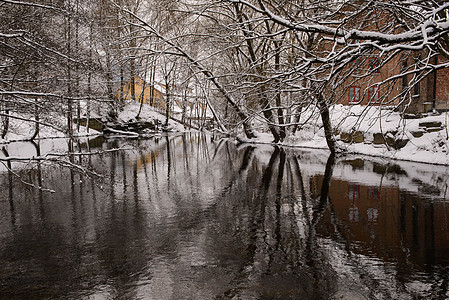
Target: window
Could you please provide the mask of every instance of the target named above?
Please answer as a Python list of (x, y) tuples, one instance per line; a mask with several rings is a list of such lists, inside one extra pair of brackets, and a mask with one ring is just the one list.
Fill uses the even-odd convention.
[(377, 187), (370, 186), (367, 191), (368, 195), (368, 200), (373, 201), (378, 201), (380, 199), (380, 195), (379, 188)]
[(415, 99), (419, 99), (420, 97), (420, 81), (419, 81), (415, 83), (414, 87), (413, 98)]
[(359, 74), (361, 70), (360, 66), (361, 64), (361, 57), (357, 57), (351, 61), (350, 64), (350, 68), (353, 74)]
[(369, 57), (368, 60), (368, 66), (369, 70), (375, 72), (375, 73), (379, 73), (379, 68), (378, 68), (380, 63), (379, 58), (375, 57)]
[(377, 222), (378, 216), (379, 214), (378, 209), (374, 208), (369, 208), (367, 209), (367, 213), (368, 221), (371, 222)]
[(360, 186), (356, 184), (351, 184), (351, 182), (348, 186), (348, 196), (349, 200), (350, 200), (354, 201), (359, 199), (360, 191)]
[(379, 94), (378, 89), (379, 91), (378, 85), (374, 85), (374, 86), (369, 87), (368, 91), (369, 101), (372, 102), (379, 102)]
[(360, 102), (360, 87), (354, 86), (350, 87), (349, 88), (349, 102), (352, 103), (356, 103)]
[(358, 207), (353, 206), (355, 207), (349, 207), (348, 217), (350, 222), (359, 222), (359, 211)]

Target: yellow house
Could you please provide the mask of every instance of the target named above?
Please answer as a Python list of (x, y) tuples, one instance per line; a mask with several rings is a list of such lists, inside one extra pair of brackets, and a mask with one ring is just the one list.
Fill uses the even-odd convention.
[[(135, 101), (140, 103), (149, 104), (161, 112), (165, 112), (166, 106), (166, 86), (161, 84), (156, 83), (152, 85), (146, 82), (142, 78), (136, 77), (134, 79), (134, 87)], [(181, 114), (185, 114), (184, 118), (195, 121), (204, 118), (209, 120), (213, 120), (211, 114), (206, 105), (195, 97), (195, 101), (190, 101), (186, 99), (182, 99), (182, 95), (173, 93), (171, 96), (171, 105), (170, 110), (172, 116), (181, 118)], [(123, 84), (123, 101), (131, 101), (133, 100), (131, 88), (132, 84), (129, 80)], [(120, 90), (116, 94), (116, 98), (120, 100)]]
[[(149, 104), (153, 106), (158, 108), (165, 109), (165, 103), (164, 98), (165, 90), (165, 86), (158, 84), (151, 85), (146, 82), (141, 78), (135, 77), (134, 81), (134, 85), (135, 101), (139, 102), (143, 102), (145, 104)], [(132, 83), (129, 81), (124, 83), (123, 90), (123, 100), (128, 101), (133, 100), (132, 93)], [(120, 99), (120, 90), (117, 94), (117, 99)]]

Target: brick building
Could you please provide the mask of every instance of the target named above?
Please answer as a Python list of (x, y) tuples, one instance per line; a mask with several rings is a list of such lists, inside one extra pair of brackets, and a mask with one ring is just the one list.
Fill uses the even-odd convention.
[[(388, 53), (382, 53), (377, 49), (362, 46), (366, 41), (356, 40), (358, 41), (348, 40), (348, 45), (340, 45), (341, 49), (347, 47), (351, 52), (355, 49), (361, 49), (358, 53), (353, 55), (347, 65), (339, 75), (338, 85), (327, 93), (332, 93), (333, 102), (347, 105), (354, 104), (392, 106), (413, 113), (427, 112), (433, 110), (447, 110), (449, 103), (449, 68), (434, 70), (433, 65), (441, 65), (449, 61), (444, 55), (435, 56), (427, 49), (420, 51), (412, 51), (406, 50)], [(346, 23), (347, 29), (356, 28), (360, 30), (383, 33), (393, 32), (401, 33), (401, 25), (393, 23), (396, 16), (390, 11), (380, 11), (374, 7), (370, 7), (364, 14), (360, 14), (357, 19)], [(327, 38), (320, 48), (325, 53), (329, 52), (334, 46), (332, 38)], [(337, 15), (336, 18), (344, 18), (344, 12), (356, 9), (357, 5), (342, 9), (342, 15)]]
[[(430, 71), (428, 75), (415, 82), (411, 75), (399, 76), (405, 60), (398, 56), (377, 69), (376, 66), (380, 64), (379, 59), (374, 55), (354, 59), (356, 66), (348, 68), (353, 68), (352, 75), (347, 78), (341, 86), (336, 89), (336, 102), (348, 105), (353, 104), (395, 106), (407, 106), (406, 111), (414, 113), (427, 112), (435, 109), (440, 111), (449, 109), (449, 68)], [(440, 55), (438, 59), (440, 62), (447, 59)], [(397, 76), (395, 80), (388, 81), (387, 79)], [(413, 59), (407, 58), (407, 62)]]

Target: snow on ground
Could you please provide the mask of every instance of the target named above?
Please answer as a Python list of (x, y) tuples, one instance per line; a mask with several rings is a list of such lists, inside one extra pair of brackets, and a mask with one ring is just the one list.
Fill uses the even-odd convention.
[[(333, 108), (332, 117), (333, 124), (338, 124), (336, 128), (340, 131), (349, 132), (353, 129), (365, 133), (366, 141), (362, 143), (353, 143), (349, 145), (345, 145), (348, 151), (352, 153), (357, 153), (396, 159), (449, 165), (449, 145), (447, 128), (448, 114), (432, 115), (417, 119), (403, 119), (400, 114), (391, 110), (380, 109), (379, 107), (349, 106), (337, 105)], [(375, 133), (391, 134), (391, 132), (398, 132), (397, 137), (409, 139), (409, 141), (406, 146), (398, 150), (393, 149), (384, 145), (376, 145), (372, 143), (372, 138)], [(419, 124), (425, 122), (439, 122), (444, 126), (442, 130), (434, 132), (425, 132), (425, 129)], [(424, 133), (421, 137), (416, 137), (411, 133), (420, 132)]]
[[(352, 106), (334, 105), (331, 110), (332, 126), (341, 133), (362, 132), (365, 138), (364, 142), (356, 143), (345, 143), (339, 140), (338, 144), (350, 153), (354, 153), (382, 157), (389, 159), (405, 160), (428, 163), (449, 165), (449, 144), (447, 126), (449, 114), (445, 113), (427, 116), (419, 119), (405, 119), (397, 112), (387, 109), (381, 109), (377, 107), (369, 107), (357, 105)], [(317, 112), (310, 109), (303, 113), (300, 123), (309, 120), (295, 135), (287, 138), (283, 144), (288, 146), (323, 149), (327, 148), (321, 121), (317, 117)], [(373, 135), (379, 133), (409, 140), (405, 147), (397, 150), (384, 144), (373, 144)], [(434, 132), (426, 132), (420, 124), (424, 122), (441, 122), (442, 130)], [(266, 133), (260, 135), (260, 141), (266, 143), (272, 141), (272, 136)], [(422, 132), (423, 136), (417, 137), (413, 136), (417, 132)]]
[[(0, 144), (2, 144), (17, 141), (22, 141), (29, 140), (32, 136), (34, 132), (35, 128), (35, 123), (33, 122), (18, 119), (10, 118), (9, 124), (9, 128), (7, 134), (4, 139), (0, 138)], [(62, 128), (67, 122), (64, 116), (59, 115), (57, 116), (51, 116), (52, 120), (53, 127), (42, 125), (39, 126), (39, 133), (36, 139), (59, 138), (63, 138), (68, 136), (63, 132)], [(101, 133), (95, 130), (91, 129), (90, 128), (88, 133), (86, 127), (81, 126), (78, 131), (74, 123), (74, 136), (79, 137), (100, 135)], [(28, 117), (31, 121), (35, 118), (30, 116)], [(20, 116), (18, 117), (24, 118), (24, 116)], [(12, 114), (13, 118), (15, 116)], [(60, 127), (62, 129), (57, 129)], [(27, 118), (25, 115), (25, 119)]]
[[(447, 126), (449, 116), (447, 112), (437, 115), (431, 115), (418, 119), (403, 119), (400, 114), (389, 109), (381, 109), (377, 107), (369, 107), (357, 105), (350, 106), (336, 105), (331, 108), (332, 126), (340, 133), (361, 132), (364, 136), (364, 141), (359, 143), (338, 141), (339, 146), (351, 153), (380, 157), (390, 160), (402, 160), (438, 164), (449, 165), (449, 146)], [(302, 113), (300, 123), (304, 123), (298, 130), (295, 135), (289, 136), (281, 145), (301, 148), (328, 149), (319, 115), (315, 107), (311, 107)], [(34, 123), (11, 119), (10, 129), (5, 139), (0, 139), (0, 144), (15, 141), (26, 140), (31, 137), (34, 129)], [(398, 150), (384, 144), (373, 144), (374, 135), (379, 133), (389, 136), (408, 140), (407, 144), (402, 148)], [(124, 122), (135, 121), (140, 107), (138, 102), (128, 102), (124, 108), (118, 115), (118, 120)], [(165, 116), (149, 105), (144, 104), (140, 116), (140, 120), (158, 120), (159, 124), (165, 124)], [(64, 132), (45, 126), (41, 126), (39, 138), (65, 137)], [(433, 132), (428, 132), (419, 124), (424, 122), (441, 122), (441, 130)], [(270, 144), (273, 139), (272, 134), (265, 132), (258, 132), (258, 138), (255, 142), (263, 144)], [(181, 132), (185, 130), (184, 126), (175, 121), (169, 120), (169, 130)], [(88, 134), (85, 127), (81, 127), (75, 134), (79, 136), (96, 135), (101, 133), (91, 129)], [(52, 123), (65, 124), (65, 118), (61, 116), (54, 116)], [(415, 134), (422, 132), (422, 137)]]
[[(2, 144), (19, 141), (25, 141), (30, 139), (34, 132), (34, 122), (10, 118), (9, 130), (5, 138), (0, 140), (0, 144)], [(62, 127), (66, 126), (66, 117), (62, 115), (53, 115), (48, 118), (52, 119), (51, 123), (56, 128), (40, 125), (38, 139), (59, 138), (66, 138), (67, 136), (63, 131)], [(118, 115), (118, 120), (123, 122), (136, 121), (136, 117), (140, 108), (140, 104), (136, 102), (128, 102), (122, 111)], [(165, 116), (154, 110), (154, 108), (149, 105), (144, 104), (140, 116), (140, 120), (158, 120), (160, 124), (165, 123)], [(80, 126), (79, 131), (74, 123), (74, 136), (76, 137), (93, 136), (100, 135), (102, 133), (90, 128), (88, 133), (85, 126)], [(173, 131), (184, 131), (184, 126), (175, 121), (171, 120), (169, 122), (169, 129)], [(30, 121), (35, 117), (29, 116)], [(24, 118), (22, 115), (18, 117)]]
[[(136, 118), (139, 112), (140, 107), (140, 103), (129, 101), (125, 106), (123, 110), (118, 113), (118, 122), (124, 122), (137, 121)], [(139, 119), (144, 121), (147, 120), (158, 120), (158, 124), (165, 124), (166, 117), (164, 115), (157, 111), (151, 106), (147, 104), (143, 104), (142, 109), (139, 116)], [(179, 123), (175, 121), (170, 119), (168, 128), (169, 127), (170, 131), (185, 131), (184, 126)]]

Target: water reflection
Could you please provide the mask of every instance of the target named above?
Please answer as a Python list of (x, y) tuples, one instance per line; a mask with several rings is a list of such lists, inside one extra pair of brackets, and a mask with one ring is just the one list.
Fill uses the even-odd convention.
[[(5, 192), (0, 194), (0, 298), (15, 299), (59, 298), (64, 299), (336, 299), (448, 298), (449, 207), (444, 188), (448, 182), (445, 168), (402, 164), (394, 166), (358, 158), (341, 161), (322, 153), (293, 151), (277, 147), (237, 146), (231, 141), (194, 133), (156, 137), (146, 140), (108, 140), (103, 142), (66, 144), (62, 147), (78, 152), (119, 147), (132, 149), (93, 156), (73, 155), (69, 160), (90, 167), (105, 175), (104, 179), (87, 177), (81, 173), (62, 167), (39, 164), (30, 169), (22, 168), (16, 171), (38, 187), (44, 185), (56, 190), (53, 194), (25, 185), (9, 172), (0, 173), (0, 183)], [(36, 154), (48, 146), (34, 144)], [(3, 156), (11, 155), (5, 147)]]

